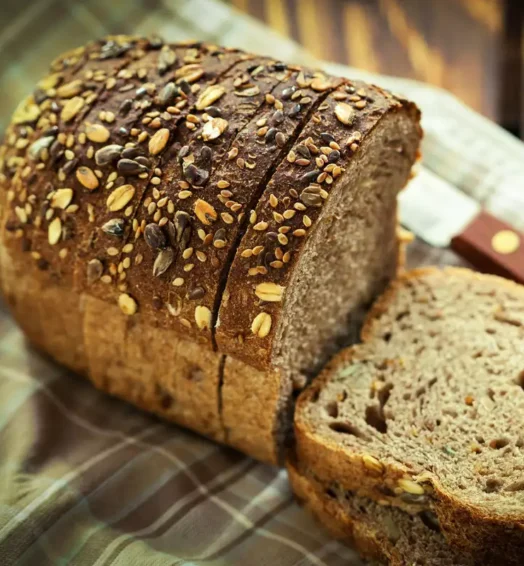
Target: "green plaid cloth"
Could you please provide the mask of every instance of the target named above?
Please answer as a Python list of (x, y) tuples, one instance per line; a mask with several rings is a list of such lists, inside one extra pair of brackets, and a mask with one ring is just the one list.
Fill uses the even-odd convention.
[[(101, 393), (32, 350), (0, 304), (0, 566), (95, 565), (147, 566), (239, 564), (253, 566), (333, 566), (361, 563), (353, 550), (331, 539), (293, 501), (284, 471), (266, 466), (140, 412)], [(278, 59), (317, 64), (295, 44), (216, 0), (93, 0), (72, 3), (65, 0), (35, 0), (28, 5), (22, 1), (2, 5), (3, 28), (0, 33), (0, 124), (5, 126), (13, 109), (45, 72), (51, 59), (61, 52), (108, 33), (157, 33), (172, 41), (199, 38), (271, 55)], [(473, 197), (517, 227), (524, 228), (524, 145), (465, 107), (450, 95), (425, 85), (397, 79), (371, 76), (351, 68), (322, 63), (329, 72), (373, 81), (412, 97), (424, 110), (424, 166), (434, 175)], [(457, 262), (450, 252), (414, 246), (410, 254), (410, 264)]]

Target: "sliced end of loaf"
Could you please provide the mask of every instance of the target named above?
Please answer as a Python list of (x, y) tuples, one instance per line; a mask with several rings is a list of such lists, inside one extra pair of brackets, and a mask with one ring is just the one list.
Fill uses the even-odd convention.
[(510, 560), (524, 550), (524, 442), (522, 438), (524, 406), (524, 288), (504, 280), (459, 269), (421, 269), (409, 273), (393, 284), (372, 310), (363, 331), (364, 344), (346, 351), (332, 362), (321, 377), (299, 400), (295, 421), (299, 461), (327, 481), (339, 481), (344, 487), (415, 513), (425, 510), (435, 510), (447, 539), (474, 552), (489, 554), (491, 545), (500, 546), (500, 540), (512, 541), (508, 549), (498, 549)]

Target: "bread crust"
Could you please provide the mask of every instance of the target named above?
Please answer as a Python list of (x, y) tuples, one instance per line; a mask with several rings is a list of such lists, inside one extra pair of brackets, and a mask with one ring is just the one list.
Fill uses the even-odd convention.
[[(97, 387), (261, 459), (275, 463), (281, 454), (284, 432), (290, 423), (294, 389), (287, 371), (268, 361), (267, 349), (244, 345), (251, 351), (243, 360), (226, 358), (227, 348), (213, 346), (213, 333), (229, 266), (245, 231), (250, 209), (259, 210), (258, 199), (289, 149), (300, 136), (306, 121), (319, 119), (318, 111), (325, 98), (347, 80), (234, 50), (201, 43), (165, 44), (155, 39), (114, 36), (66, 54), (53, 63), (50, 73), (17, 112), (0, 152), (1, 285), (9, 307), (31, 341), (61, 363), (91, 379)], [(355, 87), (340, 93), (337, 102), (351, 101), (363, 116), (406, 107), (418, 128), (418, 110), (376, 87), (367, 87), (380, 102), (377, 106)], [(207, 142), (217, 150), (208, 185), (186, 180), (189, 161), (206, 147)], [(151, 273), (161, 251), (171, 246), (174, 237), (180, 258), (156, 278)], [(230, 119), (221, 146), (204, 128), (224, 110)], [(188, 240), (176, 222), (177, 213), (186, 213), (196, 227)], [(251, 289), (251, 282), (239, 280), (228, 292), (231, 298)], [(193, 294), (200, 279), (209, 284), (209, 295)], [(196, 268), (189, 270), (189, 250), (179, 242), (192, 245)], [(144, 232), (149, 222), (157, 227), (146, 246)], [(239, 152), (231, 162), (224, 159), (232, 147)], [(183, 144), (190, 146), (190, 154), (179, 156)], [(224, 126), (219, 120), (211, 130), (213, 135)], [(218, 97), (208, 87), (225, 87)], [(183, 273), (186, 286), (174, 282)], [(339, 128), (350, 133), (354, 130), (341, 124)], [(248, 313), (248, 334), (253, 323)], [(358, 138), (351, 152), (358, 152)]]
[[(350, 451), (324, 437), (312, 428), (305, 417), (305, 407), (314, 400), (331, 376), (337, 369), (358, 359), (363, 348), (360, 344), (343, 351), (332, 360), (310, 387), (303, 392), (298, 399), (294, 418), (297, 458), (301, 466), (308, 466), (322, 481), (339, 483), (343, 487), (375, 500), (388, 500), (390, 504), (397, 505), (409, 513), (421, 508), (403, 502), (398, 498), (387, 498), (380, 488), (385, 485), (396, 485), (401, 478), (411, 477), (412, 469), (396, 460), (381, 463), (381, 471), (371, 469), (365, 462), (362, 454)], [(469, 502), (462, 501), (446, 489), (435, 475), (430, 474), (424, 479), (427, 490), (431, 495), (432, 509), (436, 512), (442, 531), (449, 543), (467, 553), (488, 563), (498, 564), (503, 557), (506, 564), (519, 564), (524, 553), (524, 513), (508, 516), (492, 515), (487, 509)], [(404, 273), (391, 283), (388, 289), (375, 303), (367, 315), (361, 334), (363, 346), (372, 343), (375, 334), (380, 328), (380, 316), (388, 310), (398, 290), (408, 282), (432, 274), (454, 275), (475, 281), (487, 279), (524, 297), (524, 287), (515, 283), (497, 276), (480, 274), (464, 268), (450, 267), (442, 269), (435, 267), (422, 267)]]
[[(421, 114), (414, 105), (403, 103), (382, 89), (357, 81), (348, 81), (326, 97), (323, 103), (304, 127), (300, 136), (276, 171), (257, 204), (248, 227), (238, 247), (229, 274), (220, 308), (216, 336), (219, 349), (261, 370), (266, 370), (275, 364), (275, 352), (280, 346), (277, 339), (278, 329), (287, 287), (292, 278), (308, 239), (322, 219), (322, 203), (329, 193), (337, 189), (337, 178), (344, 172), (340, 169), (358, 154), (361, 144), (387, 114), (405, 111), (416, 124)], [(270, 332), (255, 332), (256, 322), (261, 316), (270, 321)], [(342, 114), (343, 110), (351, 113), (349, 120)], [(415, 161), (414, 155), (407, 158)], [(320, 155), (325, 158), (324, 166)]]
[[(375, 518), (363, 513), (352, 515), (346, 511), (337, 499), (326, 495), (326, 488), (320, 482), (308, 476), (299, 469), (293, 459), (287, 459), (286, 464), (289, 479), (294, 493), (299, 502), (305, 506), (334, 537), (349, 543), (365, 558), (394, 566), (405, 566), (407, 560), (414, 560), (413, 564), (426, 564), (418, 558), (407, 557), (388, 536), (386, 526)], [(460, 555), (451, 549), (447, 549), (444, 541), (438, 541), (440, 554), (446, 557), (442, 560), (430, 555), (426, 557), (429, 564), (439, 564), (439, 566), (463, 566), (477, 564), (487, 566), (487, 563), (476, 562), (465, 556)], [(496, 562), (491, 565), (496, 566)]]

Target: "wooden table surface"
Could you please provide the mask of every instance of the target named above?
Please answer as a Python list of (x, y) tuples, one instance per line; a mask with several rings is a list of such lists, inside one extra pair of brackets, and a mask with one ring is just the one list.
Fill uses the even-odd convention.
[(235, 7), (260, 19), (284, 35), (291, 37), (309, 49), (315, 56), (358, 67), (375, 72), (413, 78), (448, 89), (476, 110), (517, 134), (523, 135), (524, 109), (523, 105), (524, 53), (523, 27), (524, 23), (524, 0), (229, 0)]

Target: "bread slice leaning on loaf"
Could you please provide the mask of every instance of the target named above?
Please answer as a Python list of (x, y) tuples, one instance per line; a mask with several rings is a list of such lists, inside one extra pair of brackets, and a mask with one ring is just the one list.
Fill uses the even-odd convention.
[(374, 305), (362, 330), (363, 343), (342, 352), (298, 399), (295, 416), (296, 449), (299, 466), (327, 486), (333, 485), (384, 505), (396, 507), (413, 515), (432, 513), (440, 530), (449, 544), (482, 564), (521, 564), (524, 553), (524, 287), (503, 279), (456, 268), (428, 268), (411, 271), (400, 277)]
[(265, 461), (278, 462), (290, 425), (294, 395), (348, 334), (356, 314), (379, 294), (397, 271), (399, 245), (396, 235), (396, 194), (407, 183), (422, 135), (416, 106), (379, 88), (235, 50), (204, 43), (167, 44), (157, 39), (113, 36), (66, 54), (53, 62), (50, 73), (16, 111), (0, 152), (1, 283), (4, 296), (29, 340), (58, 361), (89, 378), (100, 389)]

